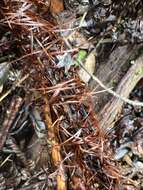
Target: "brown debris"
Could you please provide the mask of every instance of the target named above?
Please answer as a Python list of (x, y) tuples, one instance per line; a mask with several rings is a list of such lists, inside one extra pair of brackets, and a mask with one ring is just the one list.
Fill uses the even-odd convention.
[(50, 0), (50, 12), (53, 14), (57, 14), (63, 11), (64, 11), (64, 4), (63, 0)]
[[(59, 60), (57, 55), (64, 55), (69, 52), (72, 60), (75, 53), (75, 49), (68, 49), (65, 42), (56, 30), (59, 26), (52, 22), (51, 15), (48, 11), (44, 14), (39, 14), (38, 10), (45, 5), (34, 1), (26, 2), (15, 0), (13, 1), (7, 0), (7, 5), (2, 10), (3, 19), (1, 21), (11, 33), (12, 37), (17, 40), (14, 44), (17, 48), (16, 54), (14, 58), (8, 62), (17, 73), (20, 71), (20, 75), (24, 76), (28, 73), (28, 78), (24, 82), (19, 84), (13, 89), (13, 80), (8, 79), (6, 90), (12, 89), (1, 101), (2, 107), (6, 106), (9, 99), (15, 93), (24, 98), (22, 107), (14, 110), (15, 116), (8, 115), (9, 122), (12, 117), (10, 125), (11, 130), (9, 134), (14, 140), (15, 151), (10, 147), (6, 138), (3, 140), (7, 144), (1, 143), (4, 145), (1, 156), (1, 168), (5, 173), (6, 185), (11, 188), (20, 189), (55, 189), (59, 190), (74, 189), (88, 190), (99, 189), (107, 189), (116, 190), (121, 178), (116, 163), (113, 159), (113, 154), (108, 141), (103, 131), (100, 127), (97, 116), (94, 112), (93, 99), (89, 90), (85, 84), (80, 79), (77, 73), (77, 67), (73, 64), (68, 70), (68, 75), (65, 71), (64, 67), (57, 67)], [(63, 1), (51, 1), (50, 10), (52, 13), (56, 14), (64, 10)], [(33, 110), (38, 107), (37, 111), (39, 115), (38, 119), (33, 115)], [(13, 183), (8, 183), (13, 175)], [(23, 164), (22, 160), (26, 160), (27, 164)], [(27, 172), (28, 165), (31, 169)], [(34, 8), (35, 4), (39, 9)], [(7, 123), (4, 127), (6, 130)], [(4, 115), (4, 110), (1, 114)], [(18, 153), (22, 156), (21, 159)], [(8, 6), (9, 2), (11, 6)], [(6, 53), (2, 51), (2, 54)]]

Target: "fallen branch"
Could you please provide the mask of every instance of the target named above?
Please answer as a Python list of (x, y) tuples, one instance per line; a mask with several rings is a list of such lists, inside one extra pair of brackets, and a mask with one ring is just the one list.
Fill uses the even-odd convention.
[[(133, 101), (127, 98), (128, 97), (121, 94), (121, 96), (119, 92), (118, 94), (118, 91), (116, 92), (107, 87), (94, 75), (88, 72), (87, 70), (82, 63), (78, 62), (81, 67), (89, 74), (94, 81), (95, 81), (104, 89), (109, 93), (115, 97), (126, 103), (127, 103), (133, 106), (139, 106), (143, 107), (143, 102), (139, 102)], [(137, 71), (133, 74), (135, 74), (135, 77), (141, 76), (139, 77), (142, 78), (143, 72), (143, 57), (139, 58), (141, 59), (140, 61), (141, 63), (139, 69), (137, 66), (137, 70), (134, 71)], [(137, 63), (137, 61), (136, 61), (134, 65), (138, 64)], [(132, 77), (131, 80), (133, 80)], [(139, 82), (139, 79), (138, 80)]]
[[(111, 129), (114, 125), (115, 122), (118, 115), (121, 111), (122, 107), (124, 103), (128, 103), (134, 106), (143, 106), (143, 102), (138, 102), (127, 99), (127, 98), (138, 82), (143, 76), (143, 56), (140, 56), (130, 68), (127, 73), (123, 78), (117, 88), (116, 92), (112, 93), (114, 96), (104, 107), (99, 114), (100, 124), (101, 127), (106, 128), (106, 130), (107, 130)], [(108, 91), (111, 92), (110, 88)]]
[[(102, 81), (103, 84), (107, 87), (112, 88), (112, 90), (117, 88), (118, 85), (130, 67), (129, 62), (131, 60), (135, 60), (135, 58), (141, 48), (141, 46), (135, 45), (133, 45), (131, 49), (128, 44), (123, 46), (120, 46), (114, 49), (112, 53), (110, 55), (108, 61), (106, 57), (105, 60), (103, 56), (103, 60), (102, 64), (99, 64), (99, 66), (95, 71), (95, 75), (98, 79)], [(111, 97), (109, 93), (107, 92), (95, 96), (95, 111), (99, 113), (110, 99)], [(89, 84), (90, 89), (96, 89), (96, 92), (100, 91), (103, 89), (93, 80), (91, 80)]]

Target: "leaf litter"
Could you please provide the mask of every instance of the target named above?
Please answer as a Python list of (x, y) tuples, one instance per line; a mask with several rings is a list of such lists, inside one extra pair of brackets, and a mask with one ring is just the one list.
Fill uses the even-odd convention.
[[(130, 9), (127, 2), (118, 3), (109, 1), (104, 2), (92, 1), (65, 1), (65, 9), (62, 1), (51, 1), (51, 5), (48, 1), (13, 1), (7, 0), (1, 1), (0, 22), (1, 28), (0, 37), (1, 41), (0, 48), (0, 58), (4, 58), (0, 63), (1, 66), (6, 63), (4, 69), (0, 70), (0, 84), (2, 89), (0, 96), (1, 123), (0, 130), (0, 189), (53, 189), (62, 190), (71, 189), (75, 190), (94, 189), (119, 189), (119, 184), (126, 186), (128, 182), (133, 183), (133, 186), (139, 187), (139, 181), (133, 182), (136, 175), (140, 178), (142, 165), (142, 122), (141, 118), (142, 110), (129, 108), (130, 116), (133, 112), (137, 117), (125, 117), (118, 124), (112, 139), (109, 138), (100, 127), (97, 116), (94, 112), (92, 93), (88, 90), (88, 84), (98, 65), (99, 58), (103, 55), (107, 44), (111, 43), (112, 48), (117, 43), (121, 44), (130, 42), (135, 43), (141, 43), (142, 39), (142, 35), (138, 35), (139, 29), (136, 29), (134, 21), (124, 20), (124, 15), (130, 16)], [(70, 19), (64, 21), (64, 30), (68, 31), (65, 36), (61, 31), (59, 12), (73, 10), (75, 17), (74, 19), (70, 13)], [(129, 174), (130, 181), (120, 180), (124, 178), (119, 169), (124, 162), (130, 163), (127, 169), (132, 168)], [(83, 25), (76, 28), (77, 22), (81, 20), (82, 14), (86, 11)], [(123, 9), (119, 15), (118, 10), (122, 4), (129, 9), (125, 10)], [(78, 62), (82, 62), (86, 69), (91, 75), (81, 68)], [(110, 143), (113, 140), (113, 148), (118, 153), (114, 156)], [(118, 160), (125, 160), (117, 164), (114, 157)], [(140, 1), (134, 6), (138, 8)], [(73, 19), (72, 25), (67, 23)], [(126, 28), (126, 24), (130, 27), (125, 31)], [(137, 27), (142, 28), (141, 23)], [(135, 12), (131, 3), (130, 6)], [(74, 38), (77, 34), (79, 38)], [(9, 32), (7, 36), (4, 33)], [(136, 94), (142, 94), (140, 91)]]

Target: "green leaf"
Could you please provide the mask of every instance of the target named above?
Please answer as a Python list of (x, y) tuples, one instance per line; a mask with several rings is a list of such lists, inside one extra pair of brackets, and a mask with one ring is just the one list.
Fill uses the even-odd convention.
[(80, 50), (77, 55), (76, 62), (77, 66), (78, 64), (78, 62), (83, 62), (85, 59), (87, 55), (87, 52), (84, 50)]
[(91, 76), (94, 72), (95, 70), (96, 60), (96, 56), (94, 51), (92, 51), (86, 58), (85, 63), (84, 61), (83, 67), (86, 69), (80, 68), (80, 69), (78, 73), (80, 77), (80, 78), (83, 82), (88, 83), (91, 78)]

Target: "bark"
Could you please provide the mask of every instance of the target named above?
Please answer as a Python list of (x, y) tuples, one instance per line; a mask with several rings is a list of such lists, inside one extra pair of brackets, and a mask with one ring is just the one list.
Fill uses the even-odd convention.
[[(140, 56), (134, 63), (122, 79), (118, 86), (116, 90), (116, 93), (120, 94), (120, 96), (127, 98), (129, 97), (129, 95), (136, 85), (141, 78), (143, 78), (143, 56)], [(108, 130), (112, 128), (122, 109), (124, 103), (121, 99), (114, 97), (112, 97), (112, 98), (103, 108), (99, 113), (100, 126), (106, 130)]]
[[(130, 47), (126, 45), (117, 48), (113, 51), (109, 57), (108, 61), (105, 62), (101, 64), (100, 65), (95, 74), (99, 80), (100, 80), (107, 86), (105, 87), (111, 88), (115, 90), (122, 78), (130, 67), (130, 65), (129, 61), (133, 59), (136, 55), (137, 54), (140, 47), (138, 46), (136, 46)], [(95, 110), (97, 113), (101, 111), (101, 110), (109, 100), (110, 100), (111, 96), (109, 93), (105, 92), (103, 93), (97, 94), (95, 98)], [(92, 89), (96, 89), (96, 92), (103, 90), (101, 87), (92, 80), (90, 83), (90, 88)]]

